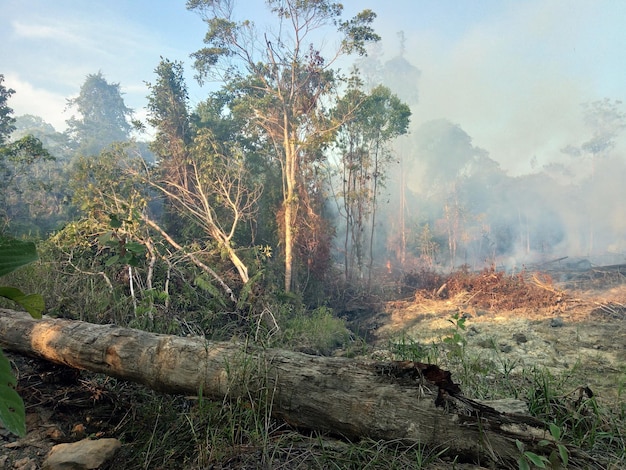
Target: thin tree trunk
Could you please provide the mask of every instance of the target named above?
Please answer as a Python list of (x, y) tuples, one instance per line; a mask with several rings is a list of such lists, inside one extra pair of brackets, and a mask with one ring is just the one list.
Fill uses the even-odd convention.
[(519, 454), (515, 441), (520, 439), (532, 452), (549, 452), (554, 446), (538, 447), (538, 439), (548, 438), (540, 423), (529, 416), (504, 413), (464, 397), (448, 373), (435, 366), (405, 361), (384, 363), (343, 358), (321, 357), (277, 349), (263, 349), (236, 342), (212, 342), (200, 337), (182, 337), (156, 334), (109, 325), (99, 325), (63, 319), (34, 320), (26, 313), (0, 309), (0, 345), (4, 348), (40, 357), (53, 362), (142, 383), (154, 389), (171, 393), (195, 394), (200, 392), (208, 398), (272, 396), (272, 414), (295, 426), (355, 438), (367, 437), (375, 439), (415, 442), (456, 455), (504, 468), (514, 466)]
[(283, 148), (285, 152), (285, 187), (286, 191), (284, 197), (284, 220), (285, 258), (285, 292), (291, 292), (293, 283), (294, 243), (294, 231), (297, 211), (296, 198), (297, 181), (296, 181), (298, 157), (296, 147), (288, 131), (289, 125), (285, 116)]

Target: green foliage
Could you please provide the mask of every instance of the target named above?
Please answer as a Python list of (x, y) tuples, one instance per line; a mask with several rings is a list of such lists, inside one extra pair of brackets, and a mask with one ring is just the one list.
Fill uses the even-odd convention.
[(68, 127), (68, 133), (71, 137), (78, 151), (84, 155), (96, 155), (106, 147), (114, 142), (122, 142), (128, 139), (131, 127), (127, 120), (132, 114), (132, 110), (125, 106), (119, 83), (108, 83), (100, 71), (96, 74), (88, 74), (81, 88), (78, 97), (67, 100), (68, 106), (76, 108), (80, 117), (73, 116), (67, 121)]
[(206, 275), (203, 274), (198, 276), (194, 280), (194, 284), (208, 294), (209, 294), (214, 305), (210, 305), (209, 307), (213, 307), (217, 309), (224, 309), (228, 303), (227, 299), (219, 288), (215, 286), (212, 282)]
[(567, 468), (569, 461), (569, 452), (567, 448), (561, 441), (562, 435), (562, 429), (551, 422), (549, 429), (552, 440), (545, 439), (538, 442), (538, 450), (543, 448), (547, 451), (550, 451), (549, 456), (542, 455), (526, 450), (524, 444), (516, 439), (516, 445), (521, 454), (518, 460), (518, 465), (520, 470), (529, 470), (534, 467), (543, 469), (548, 468), (552, 469)]
[(356, 74), (350, 78), (348, 91), (337, 103), (333, 112), (333, 118), (341, 125), (336, 139), (340, 157), (337, 175), (332, 184), (337, 186), (334, 191), (345, 226), (345, 234), (343, 242), (345, 279), (361, 278), (365, 267), (368, 267), (368, 287), (370, 283), (374, 252), (375, 221), (377, 210), (377, 198), (385, 183), (391, 162), (396, 160), (390, 150), (390, 144), (393, 139), (407, 132), (411, 113), (409, 107), (387, 88), (379, 85), (368, 93), (363, 90), (363, 83)]
[(27, 311), (35, 318), (41, 318), (41, 313), (45, 307), (43, 297), (39, 294), (25, 294), (18, 289), (13, 287), (0, 286), (0, 297), (4, 297), (16, 303)]
[(455, 327), (451, 334), (443, 339), (444, 344), (449, 345), (451, 356), (458, 358), (463, 358), (465, 353), (465, 348), (467, 341), (464, 335), (466, 318), (462, 316), (457, 312), (452, 315), (451, 319), (447, 320)]
[[(6, 275), (20, 267), (35, 261), (38, 259), (35, 244), (31, 242), (26, 242), (4, 238), (0, 238), (0, 276)], [(40, 318), (44, 308), (43, 296), (36, 294), (24, 294), (19, 289), (12, 287), (0, 287), (0, 297), (6, 298), (15, 302), (27, 311), (35, 318)]]
[(7, 88), (3, 85), (4, 78), (4, 74), (0, 74), (0, 146), (3, 145), (6, 140), (15, 128), (14, 124), (16, 119), (11, 116), (13, 113), (13, 109), (9, 107), (7, 103), (9, 98), (15, 93), (15, 89)]
[(399, 341), (391, 342), (389, 348), (396, 360), (404, 361), (404, 360), (434, 364), (438, 364), (440, 351), (438, 345), (434, 344), (430, 345), (424, 345), (412, 339), (402, 335)]
[(284, 311), (276, 315), (282, 333), (274, 338), (275, 345), (287, 346), (315, 354), (329, 355), (338, 348), (347, 346), (352, 340), (352, 333), (347, 329), (345, 320), (335, 317), (332, 310), (326, 307), (320, 307), (310, 312), (297, 311), (293, 312)]
[[(12, 373), (9, 362), (0, 349), (0, 422), (11, 432), (20, 436), (25, 435), (25, 411), (23, 402), (15, 390), (16, 381)], [(36, 260), (37, 255), (34, 243), (15, 240), (0, 239), (0, 276), (5, 275), (20, 267)], [(40, 295), (24, 295), (19, 289), (8, 287), (0, 287), (0, 296), (13, 300), (26, 309), (33, 317), (40, 318), (44, 308), (43, 299)]]
[(15, 389), (17, 382), (11, 370), (10, 364), (0, 348), (0, 424), (4, 425), (9, 431), (19, 436), (23, 436), (26, 434), (25, 421), (25, 413), (24, 404), (21, 398)]
[(108, 247), (113, 255), (105, 261), (105, 266), (120, 265), (137, 267), (144, 258), (145, 260), (146, 248), (143, 244), (129, 240), (123, 231), (119, 230), (123, 228), (125, 222), (128, 225), (133, 226), (133, 221), (122, 221), (117, 214), (109, 214), (111, 231), (106, 232), (98, 237), (99, 245)]
[(36, 261), (38, 258), (35, 243), (3, 238), (0, 238), (0, 276), (3, 276), (26, 264)]
[(30, 135), (28, 135), (18, 140), (0, 147), (0, 218), (5, 219), (5, 223), (8, 227), (13, 220), (17, 218), (19, 222), (24, 223), (30, 213), (35, 211), (33, 207), (36, 203), (36, 199), (47, 192), (49, 188), (41, 188), (39, 183), (44, 181), (33, 175), (33, 168), (43, 162), (55, 160), (43, 146), (40, 140)]

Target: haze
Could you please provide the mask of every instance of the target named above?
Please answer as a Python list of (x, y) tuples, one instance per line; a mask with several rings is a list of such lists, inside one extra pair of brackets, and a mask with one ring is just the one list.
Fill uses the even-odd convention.
[[(468, 170), (467, 163), (478, 155), (496, 163), (509, 178), (533, 176), (538, 183), (516, 194), (529, 196), (528, 205), (545, 209), (537, 218), (546, 231), (558, 213), (561, 252), (589, 255), (589, 241), (580, 234), (592, 213), (604, 220), (600, 230), (607, 239), (602, 248), (622, 256), (621, 230), (626, 227), (621, 203), (626, 199), (622, 186), (626, 148), (626, 135), (618, 125), (611, 137), (611, 148), (602, 154), (576, 160), (572, 155), (601, 130), (589, 123), (584, 104), (603, 102), (623, 113), (622, 101), (626, 101), (626, 48), (626, 3), (617, 1), (576, 0), (482, 1), (465, 2), (405, 0), (379, 1), (345, 0), (347, 15), (369, 7), (379, 15), (375, 26), (384, 41), (371, 55), (382, 64), (399, 56), (414, 69), (409, 81), (396, 80), (388, 85), (412, 106), (411, 134), (399, 145), (409, 173), (407, 182), (416, 198), (425, 197), (437, 162), (448, 159), (447, 150), (426, 156), (413, 153), (426, 129), (438, 129), (442, 136), (455, 135), (467, 145), (458, 168), (446, 166), (450, 182)], [(135, 110), (136, 118), (144, 119), (147, 90), (144, 83), (151, 80), (160, 56), (185, 61), (192, 105), (203, 100), (215, 83), (201, 88), (193, 79), (189, 54), (201, 46), (206, 27), (198, 17), (185, 9), (185, 1), (41, 1), (1, 0), (0, 60), (7, 87), (17, 90), (10, 103), (16, 115), (37, 114), (61, 131), (71, 114), (65, 110), (67, 98), (75, 97), (87, 74), (101, 71), (110, 82), (120, 83), (126, 104)], [(507, 221), (520, 218), (519, 197), (504, 193), (495, 195), (500, 201), (498, 220)], [(246, 2), (246, 15), (261, 22), (264, 17), (262, 1)], [(576, 185), (589, 188), (588, 180), (593, 171), (596, 184), (603, 180), (602, 191), (575, 192)], [(589, 203), (583, 215), (579, 206), (571, 207), (572, 194)], [(591, 169), (599, 156), (603, 157), (597, 169)]]

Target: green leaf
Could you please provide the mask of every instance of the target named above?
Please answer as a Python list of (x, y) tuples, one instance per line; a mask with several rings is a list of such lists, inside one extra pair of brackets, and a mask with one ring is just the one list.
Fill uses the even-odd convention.
[(119, 255), (113, 255), (105, 262), (105, 266), (109, 267), (110, 266), (118, 262), (120, 258)]
[(222, 307), (226, 307), (226, 302), (225, 302), (219, 289), (215, 287), (212, 283), (201, 276), (197, 276), (194, 281), (195, 285), (212, 296)]
[[(110, 232), (106, 232), (98, 237), (98, 243), (101, 245), (106, 245), (112, 238), (112, 232), (108, 231)], [(117, 246), (117, 241), (115, 243)]]
[(8, 430), (14, 434), (22, 437), (26, 434), (25, 421), (25, 410), (23, 401), (19, 395), (15, 390), (16, 380), (12, 373), (9, 362), (0, 349), (0, 423)]
[(569, 454), (567, 449), (564, 445), (560, 444), (557, 445), (560, 457), (564, 467), (567, 467), (568, 463), (568, 458)]
[(6, 298), (15, 302), (27, 311), (33, 318), (40, 319), (44, 310), (45, 306), (43, 297), (38, 294), (29, 294), (27, 295), (23, 293), (18, 289), (13, 287), (0, 286), (0, 297)]
[(125, 244), (126, 251), (127, 250), (135, 254), (140, 255), (145, 254), (146, 250), (145, 246), (139, 243), (135, 242), (129, 242)]
[(555, 424), (554, 423), (550, 423), (549, 428), (550, 428), (550, 432), (553, 438), (557, 441), (559, 441), (561, 436), (561, 428)]
[(138, 267), (140, 264), (141, 259), (133, 255), (128, 259), (127, 264), (132, 267)]
[(545, 465), (545, 458), (534, 453), (529, 451), (525, 451), (527, 452), (524, 452), (524, 456), (533, 463), (536, 467), (541, 468), (546, 468)]
[(526, 459), (525, 460), (522, 456), (518, 461), (518, 464), (519, 470), (530, 470), (530, 466)]
[(119, 228), (122, 226), (122, 222), (118, 217), (117, 215), (113, 214), (109, 214), (110, 221), (109, 225), (113, 228)]
[(0, 276), (5, 275), (20, 267), (35, 261), (38, 259), (35, 243), (31, 242), (26, 242), (18, 240), (0, 239)]

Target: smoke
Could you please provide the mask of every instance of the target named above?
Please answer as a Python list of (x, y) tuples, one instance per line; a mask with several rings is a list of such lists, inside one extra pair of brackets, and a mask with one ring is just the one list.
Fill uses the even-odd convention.
[[(391, 260), (405, 269), (427, 263), (448, 269), (465, 263), (476, 269), (492, 264), (514, 269), (563, 257), (584, 257), (597, 265), (626, 262), (626, 157), (625, 108), (620, 101), (626, 97), (619, 71), (626, 59), (623, 47), (626, 35), (620, 21), (626, 6), (603, 2), (604, 8), (593, 2), (556, 0), (552, 1), (498, 2), (470, 11), (457, 3), (419, 4), (420, 9), (401, 0), (396, 7), (413, 12), (399, 21), (387, 21), (382, 11), (377, 25), (385, 41), (370, 57), (378, 66), (361, 62), (361, 71), (377, 71), (376, 77), (412, 106), (411, 134), (397, 140), (394, 150), (400, 161), (388, 179), (381, 217), (377, 260)], [(594, 107), (600, 109), (600, 120), (590, 118)], [(398, 246), (405, 237), (406, 249)]]

